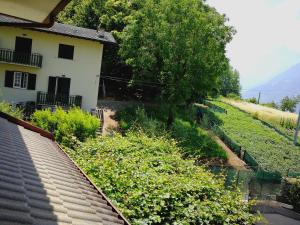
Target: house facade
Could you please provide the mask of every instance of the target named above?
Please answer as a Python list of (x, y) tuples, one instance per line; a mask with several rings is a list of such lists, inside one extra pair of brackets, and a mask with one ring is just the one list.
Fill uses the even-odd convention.
[(56, 23), (50, 28), (22, 28), (18, 27), (1, 25), (1, 21), (11, 20), (11, 25), (17, 19), (0, 16), (0, 99), (15, 104), (27, 102), (36, 102), (36, 104), (42, 106), (53, 105), (70, 106), (74, 105), (82, 107), (85, 110), (89, 111), (97, 106), (98, 93), (103, 49), (104, 45), (109, 44), (114, 44), (115, 40), (110, 33)]

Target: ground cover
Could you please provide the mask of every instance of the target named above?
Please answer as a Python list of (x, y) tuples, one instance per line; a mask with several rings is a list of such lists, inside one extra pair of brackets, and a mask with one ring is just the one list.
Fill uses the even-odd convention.
[(194, 165), (194, 160), (183, 159), (180, 148), (175, 141), (166, 136), (150, 137), (142, 132), (134, 131), (128, 131), (124, 137), (117, 133), (111, 137), (107, 136), (89, 140), (74, 150), (68, 150), (68, 153), (88, 175), (120, 209), (133, 225), (150, 224), (179, 224), (186, 225), (190, 224), (237, 225), (250, 225), (255, 223), (256, 218), (250, 213), (250, 205), (242, 200), (240, 192), (225, 188), (224, 180), (206, 171), (203, 167)]
[(140, 130), (152, 137), (165, 135), (176, 140), (181, 148), (182, 155), (186, 158), (192, 158), (197, 160), (208, 159), (216, 159), (226, 161), (227, 159), (227, 154), (213, 139), (208, 132), (198, 126), (199, 125), (195, 122), (196, 108), (186, 108), (178, 109), (173, 123), (170, 129), (168, 131), (165, 126), (167, 119), (167, 110), (165, 111), (163, 107), (151, 106), (153, 107), (139, 108), (133, 107), (122, 110), (117, 114), (118, 118), (120, 121), (120, 127), (123, 132), (128, 132), (130, 129), (135, 131)]
[(223, 98), (222, 101), (240, 109), (250, 114), (255, 118), (265, 122), (276, 129), (277, 131), (287, 138), (292, 141), (294, 137), (294, 134), (297, 122), (297, 114), (288, 112), (284, 112), (277, 109), (272, 108), (261, 105), (251, 103), (247, 102), (230, 99)]
[(239, 145), (251, 155), (263, 170), (278, 173), (282, 176), (289, 174), (300, 173), (300, 149), (298, 146), (294, 146), (291, 141), (279, 134), (274, 130), (260, 121), (255, 119), (250, 115), (241, 111), (238, 109), (223, 102), (213, 101), (212, 103), (218, 107), (226, 110), (227, 111), (218, 110), (214, 110), (213, 113), (216, 117), (216, 122), (220, 128), (224, 131), (226, 135)]

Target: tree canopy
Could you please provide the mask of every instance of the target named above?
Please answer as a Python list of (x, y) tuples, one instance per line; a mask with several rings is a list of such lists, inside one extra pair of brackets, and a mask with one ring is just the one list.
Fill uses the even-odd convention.
[(280, 107), (282, 111), (284, 111), (295, 112), (297, 104), (300, 102), (300, 96), (293, 97), (289, 97), (288, 96), (284, 97), (281, 101)]
[(162, 92), (161, 96), (163, 101), (171, 106), (178, 104), (184, 103), (189, 100), (206, 96), (211, 90), (217, 86), (217, 80), (226, 70), (228, 63), (225, 53), (226, 44), (231, 40), (234, 32), (232, 27), (225, 25), (226, 17), (207, 5), (203, 1), (195, 0), (180, 0), (176, 1), (168, 0), (146, 0), (138, 11), (132, 14), (132, 18), (122, 33), (122, 39), (120, 52), (126, 63), (132, 67), (134, 72), (133, 81), (142, 79), (156, 82), (161, 86)]
[(240, 83), (240, 79), (239, 72), (231, 67), (229, 66), (227, 70), (220, 76), (219, 81), (219, 93), (224, 96), (226, 97), (230, 94), (234, 94), (235, 95), (240, 96), (240, 92), (241, 88)]

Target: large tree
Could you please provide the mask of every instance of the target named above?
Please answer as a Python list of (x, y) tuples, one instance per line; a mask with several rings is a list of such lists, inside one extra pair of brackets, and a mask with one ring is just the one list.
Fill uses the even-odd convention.
[(240, 96), (240, 92), (241, 88), (240, 83), (240, 79), (239, 72), (231, 67), (232, 66), (228, 66), (228, 67), (220, 77), (219, 80), (219, 93), (224, 96), (226, 97), (227, 96), (230, 94), (234, 94), (238, 96)]
[(178, 104), (185, 103), (190, 100), (195, 100), (200, 97), (204, 97), (212, 90), (216, 87), (218, 78), (226, 69), (228, 65), (228, 61), (225, 55), (225, 50), (226, 44), (231, 40), (234, 30), (230, 27), (225, 25), (226, 19), (224, 15), (220, 15), (215, 9), (210, 7), (201, 0), (145, 0), (142, 5), (141, 9), (132, 14), (132, 18), (122, 33), (122, 39), (120, 52), (126, 63), (132, 67), (134, 72), (133, 81), (141, 79), (158, 83), (162, 90), (161, 98), (163, 102), (169, 106), (169, 117), (168, 124), (172, 124), (174, 107)]

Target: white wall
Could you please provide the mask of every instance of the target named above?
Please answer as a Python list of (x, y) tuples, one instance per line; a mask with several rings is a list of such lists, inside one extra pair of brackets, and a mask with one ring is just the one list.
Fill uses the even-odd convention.
[[(43, 61), (42, 68), (34, 68), (27, 66), (9, 64), (0, 62), (0, 100), (5, 100), (10, 102), (31, 101), (35, 101), (37, 91), (47, 91), (48, 87), (48, 76), (60, 76), (65, 75), (65, 77), (71, 78), (70, 95), (80, 95), (83, 97), (82, 102), (82, 108), (89, 111), (91, 108), (95, 108), (97, 104), (98, 89), (101, 67), (103, 49), (103, 45), (99, 42), (75, 38), (59, 35), (25, 29), (9, 27), (0, 27), (0, 48), (14, 49), (16, 36), (18, 36), (32, 39), (32, 53), (38, 53), (43, 55)], [(36, 80), (36, 89), (35, 91), (10, 88), (4, 87), (5, 70), (13, 70), (33, 73), (37, 75)], [(59, 44), (74, 45), (74, 59), (72, 60), (58, 58), (58, 52)]]

